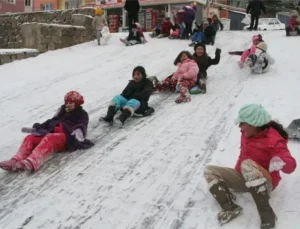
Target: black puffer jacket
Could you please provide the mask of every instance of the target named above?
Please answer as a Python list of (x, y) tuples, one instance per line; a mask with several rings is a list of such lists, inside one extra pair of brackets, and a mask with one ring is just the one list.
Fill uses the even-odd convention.
[(263, 11), (265, 15), (266, 13), (266, 8), (263, 1), (261, 0), (250, 0), (250, 1), (246, 10), (247, 15), (249, 13), (254, 16), (259, 16), (261, 15), (261, 11)]
[(123, 91), (121, 95), (125, 98), (129, 100), (131, 99), (135, 99), (139, 101), (141, 104), (140, 108), (135, 112), (141, 114), (145, 112), (145, 111), (148, 107), (148, 102), (152, 93), (153, 89), (153, 84), (148, 78), (144, 78), (141, 82), (135, 82), (134, 80), (130, 80), (128, 84), (124, 90)]
[(139, 1), (137, 0), (126, 0), (124, 7), (127, 12), (128, 10), (128, 13), (133, 14), (138, 13), (138, 12), (140, 8)]

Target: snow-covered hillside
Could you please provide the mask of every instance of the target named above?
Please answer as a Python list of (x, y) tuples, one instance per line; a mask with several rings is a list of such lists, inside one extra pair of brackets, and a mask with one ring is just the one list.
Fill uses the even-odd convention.
[[(155, 75), (162, 79), (174, 71), (173, 61), (180, 51), (193, 49), (187, 46), (188, 41), (177, 41), (148, 39), (149, 44), (125, 47), (118, 41), (120, 34), (115, 35), (108, 46), (99, 47), (93, 42), (43, 54), (35, 58), (27, 59), (0, 66), (0, 160), (10, 159), (17, 150), (25, 135), (20, 132), (21, 127), (30, 126), (35, 122), (40, 122), (52, 116), (56, 110), (63, 102), (63, 96), (70, 90), (78, 90), (85, 96), (84, 108), (90, 113), (89, 138), (96, 142), (96, 146), (86, 151), (77, 151), (71, 154), (56, 154), (35, 174), (24, 173), (10, 174), (0, 170), (0, 228), (7, 229), (51, 229), (55, 228), (92, 229), (213, 229), (221, 228), (216, 220), (219, 207), (208, 191), (203, 175), (204, 168), (208, 163), (234, 167), (239, 151), (240, 135), (239, 128), (233, 124), (239, 107), (249, 102), (262, 103), (285, 127), (292, 119), (300, 118), (299, 89), (300, 82), (299, 63), (300, 41), (298, 37), (285, 37), (283, 32), (267, 32), (262, 35), (268, 44), (270, 54), (276, 59), (276, 63), (266, 75), (250, 75), (247, 69), (240, 70), (236, 63), (239, 57), (227, 55), (228, 51), (248, 48), (254, 33), (248, 32), (219, 32), (216, 43), (222, 50), (220, 65), (209, 68), (208, 94), (202, 95), (193, 95), (191, 103), (178, 105), (174, 101), (177, 95), (167, 94), (153, 94), (150, 103), (157, 110), (152, 117), (130, 120), (123, 129), (110, 128), (99, 125), (98, 118), (106, 112), (106, 108), (114, 95), (120, 93), (131, 77), (132, 69), (138, 65), (144, 65), (149, 75)], [(299, 229), (300, 218), (300, 175), (298, 170), (289, 176), (283, 174), (283, 179), (278, 188), (271, 194), (271, 203), (278, 217), (277, 229)], [(222, 228), (224, 229), (259, 229), (260, 222), (252, 197), (248, 194), (237, 193), (238, 204), (244, 207), (244, 214)], [(295, 158), (300, 160), (300, 145), (296, 142), (290, 142), (289, 147)], [(213, 56), (216, 47), (208, 46), (208, 53)]]

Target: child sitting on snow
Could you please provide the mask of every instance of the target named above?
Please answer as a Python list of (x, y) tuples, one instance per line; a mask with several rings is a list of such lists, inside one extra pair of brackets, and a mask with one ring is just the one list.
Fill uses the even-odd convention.
[(257, 74), (259, 74), (264, 73), (268, 71), (270, 67), (270, 65), (274, 64), (275, 61), (274, 60), (267, 52), (267, 45), (263, 42), (261, 42), (257, 45), (256, 45), (254, 53), (249, 55), (249, 57), (245, 60), (246, 65), (250, 67), (252, 73)]
[(168, 37), (170, 36), (170, 32), (173, 27), (173, 25), (170, 20), (170, 17), (166, 17), (163, 21), (160, 27), (160, 30), (157, 30), (157, 29), (154, 31), (153, 32), (150, 36), (153, 38), (155, 37), (160, 38)]
[(129, 33), (128, 37), (127, 37), (124, 39), (120, 39), (121, 41), (122, 42), (127, 46), (139, 44), (143, 43), (142, 42), (142, 36), (140, 32), (139, 32), (136, 24), (134, 24), (132, 25), (132, 29)]
[(93, 143), (85, 138), (89, 119), (87, 112), (81, 106), (84, 102), (83, 98), (77, 91), (71, 91), (64, 96), (65, 104), (61, 106), (57, 114), (52, 118), (41, 124), (37, 123), (33, 124), (34, 133), (27, 136), (24, 140), (18, 151), (11, 160), (2, 162), (0, 162), (0, 168), (7, 171), (29, 171), (36, 172), (47, 158), (55, 152), (68, 150), (69, 151), (73, 151), (79, 149), (86, 149), (92, 147)]
[(238, 63), (239, 67), (242, 68), (244, 67), (244, 64), (246, 60), (250, 55), (255, 53), (256, 47), (260, 42), (264, 42), (262, 37), (259, 33), (258, 35), (254, 35), (252, 38), (252, 44), (251, 48), (244, 51), (233, 51), (228, 53), (231, 55), (237, 55), (241, 56), (240, 61)]
[(134, 23), (136, 24), (138, 32), (139, 32), (141, 36), (141, 40), (142, 44), (147, 43), (148, 42), (145, 37), (143, 31), (143, 30), (138, 22)]
[(220, 59), (221, 49), (216, 48), (215, 54), (215, 58), (213, 59), (209, 56), (208, 56), (206, 52), (206, 48), (205, 44), (201, 43), (199, 43), (194, 46), (194, 51), (193, 58), (196, 62), (198, 65), (199, 71), (197, 79), (197, 85), (190, 90), (191, 95), (192, 94), (199, 94), (201, 93), (205, 95), (206, 91), (207, 69), (212, 65), (216, 65), (219, 63)]
[[(119, 126), (123, 126), (126, 120), (134, 114), (145, 116), (149, 115), (154, 112), (154, 109), (148, 106), (148, 102), (152, 93), (153, 89), (153, 83), (147, 77), (145, 69), (141, 66), (137, 66), (139, 67), (135, 67), (132, 73), (132, 80), (130, 80), (128, 84), (121, 94), (114, 97), (108, 109), (107, 113), (105, 117), (101, 117), (99, 121), (103, 121), (110, 124), (116, 123)], [(114, 120), (114, 116), (119, 110), (123, 110), (122, 111), (121, 115)]]
[(161, 82), (156, 82), (154, 85), (155, 90), (162, 91), (175, 91), (180, 92), (180, 96), (174, 101), (177, 103), (187, 102), (191, 101), (191, 96), (190, 98), (189, 90), (195, 86), (197, 81), (197, 77), (199, 70), (197, 63), (194, 61), (192, 55), (187, 51), (182, 51), (177, 57), (174, 62), (174, 64), (178, 67), (176, 72), (169, 78), (167, 78)]

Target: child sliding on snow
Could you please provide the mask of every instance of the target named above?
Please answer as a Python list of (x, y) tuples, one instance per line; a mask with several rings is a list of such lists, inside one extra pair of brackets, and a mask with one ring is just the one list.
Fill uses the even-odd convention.
[(192, 55), (187, 51), (182, 51), (177, 57), (174, 62), (174, 64), (178, 67), (176, 72), (175, 72), (171, 78), (166, 78), (164, 81), (155, 83), (155, 90), (162, 91), (176, 91), (180, 92), (180, 96), (175, 100), (176, 103), (189, 102), (191, 101), (191, 96), (190, 98), (189, 90), (196, 85), (198, 72), (199, 72), (199, 69), (196, 62), (193, 59)]
[(194, 46), (194, 49), (195, 53), (193, 54), (193, 58), (196, 62), (198, 65), (199, 71), (197, 79), (197, 85), (190, 90), (191, 95), (192, 94), (201, 94), (199, 93), (205, 94), (206, 92), (207, 70), (211, 65), (216, 65), (219, 63), (220, 59), (221, 49), (216, 49), (215, 54), (215, 58), (213, 59), (207, 55), (206, 51), (206, 47), (204, 43), (199, 43)]
[(1, 168), (7, 171), (23, 171), (25, 170), (34, 172), (37, 171), (46, 159), (55, 152), (67, 150), (72, 151), (79, 149), (86, 149), (92, 147), (93, 143), (85, 138), (87, 132), (87, 128), (89, 120), (88, 114), (81, 106), (84, 102), (83, 98), (77, 91), (72, 91), (67, 93), (64, 99), (65, 100), (65, 104), (61, 106), (57, 114), (52, 118), (41, 124), (37, 123), (33, 125), (35, 132), (40, 134), (31, 134), (26, 137), (18, 151), (11, 160), (2, 162), (0, 162), (0, 168)]
[(242, 212), (242, 207), (238, 205), (233, 201), (237, 198), (231, 193), (230, 189), (239, 192), (250, 192), (256, 205), (259, 214), (261, 219), (261, 229), (270, 229), (275, 228), (277, 218), (269, 202), (270, 197), (269, 193), (277, 187), (281, 179), (280, 175), (280, 171), (289, 174), (295, 170), (296, 166), (296, 161), (291, 155), (287, 146), (288, 136), (281, 125), (273, 121), (270, 114), (259, 104), (249, 104), (241, 108), (239, 112), (238, 117), (235, 123), (238, 124), (241, 130), (241, 143), (240, 154), (236, 164), (235, 169), (221, 166), (208, 165), (205, 169), (204, 176), (208, 184), (209, 190), (222, 209), (217, 216), (220, 224), (225, 224), (237, 217)]
[(231, 55), (237, 55), (241, 56), (240, 61), (238, 63), (239, 67), (242, 68), (244, 67), (244, 64), (246, 60), (250, 55), (255, 53), (256, 49), (256, 47), (259, 43), (264, 42), (261, 35), (259, 33), (258, 35), (254, 35), (252, 38), (252, 44), (251, 48), (244, 51), (233, 51), (228, 53)]
[(123, 42), (126, 46), (136, 45), (137, 44), (141, 44), (142, 42), (142, 36), (138, 29), (137, 25), (135, 24), (132, 25), (132, 29), (129, 33), (128, 37), (127, 37), (124, 39), (120, 39), (122, 43)]
[[(110, 105), (109, 105), (107, 113), (105, 117), (102, 117), (98, 120), (111, 124), (115, 123), (119, 126), (124, 125), (125, 121), (134, 114), (139, 114), (137, 115), (145, 116), (149, 115), (154, 112), (154, 109), (148, 106), (148, 102), (153, 90), (153, 84), (147, 77), (146, 72), (144, 68), (139, 66), (134, 69), (132, 75), (133, 80), (131, 80), (121, 94), (114, 97)], [(119, 110), (123, 110), (120, 116), (114, 120), (114, 116)]]

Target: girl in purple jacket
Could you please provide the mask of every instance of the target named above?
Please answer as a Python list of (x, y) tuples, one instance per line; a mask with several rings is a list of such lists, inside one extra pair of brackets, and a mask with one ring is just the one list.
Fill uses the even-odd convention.
[(47, 158), (55, 152), (68, 150), (69, 151), (74, 151), (78, 149), (86, 149), (92, 147), (93, 143), (89, 140), (85, 139), (89, 118), (87, 113), (81, 106), (84, 102), (84, 97), (75, 91), (71, 91), (64, 96), (65, 104), (60, 107), (57, 114), (53, 118), (49, 119), (43, 123), (35, 123), (33, 126), (34, 133), (27, 136), (24, 140), (16, 154), (10, 160), (6, 161), (0, 162), (0, 168), (7, 171), (24, 171), (24, 170), (36, 172)]

